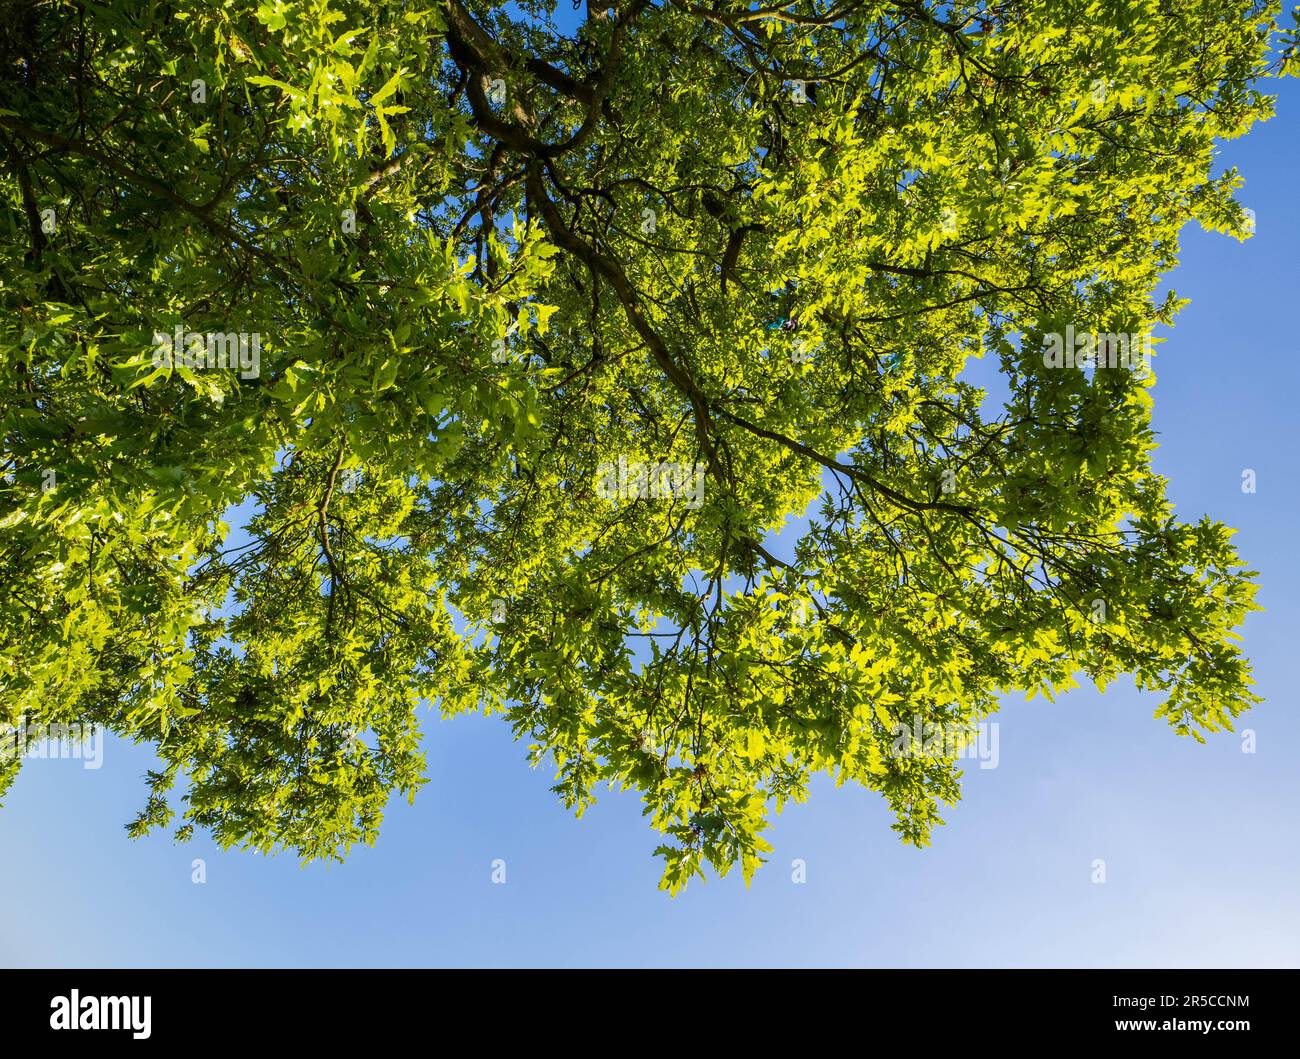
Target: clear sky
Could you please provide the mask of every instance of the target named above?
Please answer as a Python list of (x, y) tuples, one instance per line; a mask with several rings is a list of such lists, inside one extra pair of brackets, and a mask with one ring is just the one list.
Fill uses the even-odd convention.
[[(501, 718), (425, 722), (430, 781), (413, 806), (394, 802), (376, 848), (355, 850), (347, 865), (300, 869), (295, 858), (220, 852), (202, 837), (178, 847), (164, 834), (133, 843), (122, 829), (145, 801), (149, 751), (112, 741), (97, 771), (73, 761), (28, 761), (0, 812), (0, 966), (338, 966), (481, 965), (1300, 966), (1300, 732), (1295, 689), (1300, 680), (1297, 456), (1300, 345), (1292, 315), (1299, 302), (1300, 89), (1277, 84), (1279, 117), (1221, 151), (1248, 179), (1241, 198), (1257, 213), (1257, 235), (1245, 245), (1189, 226), (1173, 286), (1192, 301), (1158, 354), (1155, 423), (1162, 444), (1155, 458), (1184, 519), (1210, 513), (1237, 527), (1240, 552), (1261, 575), (1263, 612), (1250, 616), (1244, 636), (1265, 703), (1206, 746), (1178, 738), (1151, 715), (1159, 700), (1116, 684), (1103, 696), (1086, 687), (1049, 702), (1007, 700), (1000, 715), (998, 767), (966, 769), (965, 795), (926, 851), (901, 846), (878, 795), (819, 782), (808, 804), (787, 809), (767, 834), (776, 849), (747, 892), (738, 877), (694, 883), (676, 900), (657, 890), (656, 840), (632, 795), (610, 793), (579, 822), (549, 792), (550, 774), (529, 768)], [(1246, 467), (1259, 476), (1255, 495), (1240, 490)], [(1242, 753), (1241, 730), (1256, 732), (1257, 753)], [(206, 861), (206, 884), (192, 883), (192, 859)], [(492, 861), (506, 861), (506, 883), (492, 883)], [(793, 883), (790, 864), (805, 861), (806, 883)], [(1097, 859), (1106, 861), (1106, 883), (1091, 881)]]

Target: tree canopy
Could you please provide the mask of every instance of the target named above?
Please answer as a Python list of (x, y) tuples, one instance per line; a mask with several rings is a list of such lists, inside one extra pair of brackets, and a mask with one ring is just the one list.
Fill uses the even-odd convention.
[[(904, 840), (922, 845), (960, 789), (955, 755), (897, 752), (899, 725), (976, 725), (1010, 692), (1045, 693), (1130, 676), (1180, 735), (1220, 731), (1256, 699), (1235, 637), (1256, 587), (1217, 520), (1179, 521), (1151, 464), (1153, 367), (1106, 360), (1054, 363), (1043, 352), (1064, 333), (1148, 339), (1184, 302), (1157, 293), (1187, 221), (1243, 239), (1252, 226), (1214, 149), (1272, 113), (1260, 79), (1297, 71), (1296, 41), (1275, 4), (1248, 0), (799, 0), (618, 0), (616, 5), (478, 0), (9, 0), (0, 48), (0, 365), (0, 723), (93, 723), (157, 749), (135, 833), (206, 830), (221, 844), (332, 859), (375, 837), (388, 801), (422, 785), (421, 713), (500, 712), (578, 813), (606, 786), (634, 788), (663, 841), (664, 887), (761, 863), (768, 816), (823, 772), (881, 793)], [(1004, 394), (985, 393), (965, 369), (981, 356), (999, 368)]]

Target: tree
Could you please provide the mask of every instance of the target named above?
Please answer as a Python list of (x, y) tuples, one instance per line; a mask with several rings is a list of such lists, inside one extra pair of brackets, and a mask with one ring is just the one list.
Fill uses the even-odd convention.
[[(547, 2), (289, 0), (48, 2), (7, 4), (0, 70), (0, 161), (9, 234), (0, 253), (4, 482), (0, 488), (0, 716), (11, 724), (94, 723), (158, 749), (147, 805), (130, 831), (207, 829), (220, 843), (329, 859), (373, 840), (391, 794), (413, 796), (424, 780), (417, 709), (501, 711), (579, 814), (603, 784), (635, 788), (663, 842), (664, 885), (761, 863), (767, 817), (823, 771), (882, 793), (904, 840), (922, 845), (959, 788), (956, 755), (920, 752), (900, 731), (969, 729), (1010, 692), (1047, 693), (1130, 674), (1178, 734), (1217, 732), (1256, 700), (1234, 637), (1255, 591), (1220, 522), (1176, 520), (1151, 462), (1151, 369), (1112, 354), (1173, 320), (1181, 300), (1154, 296), (1187, 221), (1245, 238), (1236, 171), (1214, 173), (1213, 148), (1272, 112), (1258, 80), (1297, 69), (1296, 42), (1273, 3), (1189, 0), (745, 3), (631, 0), (571, 13)], [(996, 359), (1010, 395), (1000, 409), (961, 374), (980, 355)]]

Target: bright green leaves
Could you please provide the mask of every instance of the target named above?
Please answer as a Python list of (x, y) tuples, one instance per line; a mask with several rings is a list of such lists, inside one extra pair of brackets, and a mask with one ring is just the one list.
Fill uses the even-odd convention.
[[(1241, 238), (1251, 234), (1235, 171), (1212, 172), (1214, 147), (1271, 112), (1253, 84), (1268, 71), (1272, 15), (1246, 6), (1136, 0), (1086, 12), (1045, 0), (1008, 7), (862, 5), (821, 26), (755, 11), (726, 17), (635, 2), (565, 38), (533, 8), (450, 0), (425, 10), (333, 0), (262, 0), (249, 4), (41, 8), (43, 57), (0, 85), (0, 162), (12, 236), (0, 248), (0, 458), (13, 479), (0, 484), (0, 719), (93, 720), (157, 746), (160, 762), (134, 832), (206, 829), (224, 844), (330, 859), (374, 838), (391, 794), (412, 797), (424, 780), (417, 707), (500, 712), (578, 814), (608, 786), (634, 789), (661, 841), (665, 889), (738, 867), (747, 881), (764, 858), (771, 810), (804, 798), (819, 773), (879, 792), (903, 841), (923, 846), (960, 790), (957, 752), (913, 750), (900, 731), (970, 731), (1010, 692), (1054, 697), (1086, 677), (1102, 688), (1126, 673), (1161, 699), (1156, 713), (1183, 735), (1220, 731), (1255, 700), (1234, 631), (1252, 608), (1253, 583), (1219, 522), (1178, 523), (1151, 468), (1151, 372), (1044, 356), (1081, 333), (1146, 341), (1183, 303), (1154, 295), (1188, 219)], [(258, 365), (158, 359), (159, 341), (217, 352), (257, 335)], [(962, 379), (969, 358), (988, 354), (1007, 383), (1002, 408)], [(1294, 33), (1273, 68), (1294, 68)]]

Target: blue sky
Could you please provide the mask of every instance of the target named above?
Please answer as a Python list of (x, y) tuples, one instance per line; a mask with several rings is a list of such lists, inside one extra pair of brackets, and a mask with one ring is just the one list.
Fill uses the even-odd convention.
[[(1257, 235), (1245, 245), (1189, 227), (1172, 285), (1192, 302), (1158, 353), (1155, 422), (1162, 444), (1155, 458), (1184, 519), (1208, 512), (1239, 528), (1238, 547), (1260, 575), (1263, 612), (1250, 616), (1244, 636), (1265, 703), (1206, 746), (1179, 739), (1151, 714), (1159, 701), (1117, 684), (1103, 696), (1086, 687), (1049, 702), (1008, 700), (1000, 715), (998, 768), (967, 768), (963, 797), (926, 851), (901, 846), (881, 798), (860, 790), (818, 782), (808, 804), (787, 809), (768, 834), (776, 849), (748, 891), (736, 877), (692, 885), (675, 901), (657, 890), (656, 842), (633, 795), (609, 794), (579, 822), (549, 792), (549, 772), (530, 769), (500, 718), (426, 719), (430, 782), (412, 807), (394, 802), (376, 848), (356, 850), (347, 865), (300, 869), (295, 858), (220, 852), (202, 837), (178, 847), (165, 834), (133, 843), (122, 829), (144, 803), (149, 751), (112, 741), (97, 772), (72, 761), (28, 762), (0, 812), (0, 965), (9, 966), (732, 966), (1267, 966), (1300, 964), (1299, 722), (1297, 718), (1300, 492), (1294, 447), (1300, 381), (1300, 344), (1291, 314), (1300, 300), (1296, 248), (1300, 243), (1300, 89), (1278, 84), (1279, 116), (1221, 151), (1247, 177), (1241, 200), (1257, 212)], [(1240, 491), (1244, 468), (1258, 472), (1257, 493)], [(206, 861), (206, 884), (191, 882), (193, 858)], [(1240, 731), (1256, 732), (1257, 753), (1243, 754)], [(492, 883), (492, 861), (506, 861), (506, 883)], [(791, 861), (806, 862), (806, 883), (792, 882)], [(1106, 883), (1091, 882), (1096, 859), (1106, 860)]]

